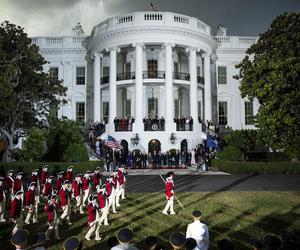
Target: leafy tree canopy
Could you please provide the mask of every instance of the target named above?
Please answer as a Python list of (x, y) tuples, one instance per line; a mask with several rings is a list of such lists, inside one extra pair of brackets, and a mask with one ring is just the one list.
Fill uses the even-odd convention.
[(39, 50), (37, 46), (31, 43), (31, 40), (20, 26), (19, 27), (6, 21), (0, 24), (0, 132), (7, 140), (10, 150), (13, 146), (13, 138), (18, 136), (19, 132), (27, 129), (35, 125), (42, 117), (49, 112), (50, 107), (56, 107), (63, 102), (65, 102), (64, 96), (66, 95), (66, 90), (61, 81), (50, 78), (48, 73), (43, 72), (43, 66), (46, 62), (44, 58), (39, 54)]
[(259, 102), (260, 106), (257, 117), (257, 125), (260, 130), (261, 136), (270, 147), (275, 150), (283, 150), (291, 156), (299, 158), (300, 154), (300, 13), (286, 13), (279, 16), (272, 22), (271, 26), (265, 33), (261, 34), (257, 43), (252, 45), (247, 51), (247, 55), (240, 64), (236, 66), (240, 71), (238, 75), (234, 77), (241, 80), (240, 90), (242, 97), (247, 97), (252, 101), (255, 97)]

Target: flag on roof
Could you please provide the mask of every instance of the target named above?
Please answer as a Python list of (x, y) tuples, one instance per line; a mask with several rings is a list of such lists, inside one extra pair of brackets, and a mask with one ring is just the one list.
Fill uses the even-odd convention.
[(122, 145), (113, 137), (111, 136), (109, 134), (106, 142), (106, 145), (111, 148), (121, 150), (119, 149), (123, 149)]

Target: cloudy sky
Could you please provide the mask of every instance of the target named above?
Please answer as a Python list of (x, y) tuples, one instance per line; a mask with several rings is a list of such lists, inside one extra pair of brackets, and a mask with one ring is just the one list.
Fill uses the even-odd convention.
[[(149, 4), (147, 0), (0, 0), (0, 21), (8, 20), (24, 27), (26, 32), (31, 36), (60, 35), (71, 35), (71, 29), (80, 21), (86, 34), (90, 34), (91, 30), (93, 26), (109, 17), (135, 11), (144, 11), (149, 9)], [(159, 11), (167, 11), (180, 13), (196, 17), (214, 28), (221, 24), (228, 28), (228, 35), (257, 35), (267, 29), (273, 19), (278, 15), (284, 12), (300, 12), (300, 0), (150, 0)]]

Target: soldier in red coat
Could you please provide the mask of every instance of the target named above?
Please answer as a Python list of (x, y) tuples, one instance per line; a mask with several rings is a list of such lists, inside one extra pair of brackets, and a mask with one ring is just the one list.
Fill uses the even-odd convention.
[(54, 189), (55, 189), (58, 193), (60, 189), (61, 189), (63, 181), (64, 172), (62, 171), (58, 173), (57, 176), (55, 187)]
[(82, 193), (82, 174), (78, 174), (75, 178), (76, 179), (72, 182), (73, 194), (73, 195), (76, 201), (76, 209), (75, 207), (74, 211), (76, 214), (77, 212), (78, 207), (79, 209), (80, 214), (84, 214), (83, 210), (83, 206), (82, 199), (83, 198)]
[(28, 209), (28, 212), (25, 221), (26, 224), (30, 224), (31, 215), (33, 218), (33, 223), (38, 223), (37, 218), (37, 207), (35, 203), (36, 203), (35, 188), (36, 184), (37, 183), (33, 182), (29, 184), (27, 192), (25, 194), (24, 206), (27, 211)]
[(48, 175), (48, 165), (44, 165), (46, 166), (43, 166), (40, 177), (41, 190), (43, 190), (44, 187), (46, 183)]
[(4, 178), (0, 176), (0, 222), (5, 223), (3, 222), (7, 222), (6, 221), (4, 217), (5, 213), (5, 204), (6, 200), (5, 189), (3, 184), (4, 180)]
[(68, 168), (65, 176), (65, 180), (68, 180), (71, 184), (73, 180), (73, 166), (69, 166)]
[(16, 224), (15, 225), (12, 231), (12, 235), (14, 235), (17, 230), (22, 229), (24, 222), (23, 223), (22, 206), (22, 201), (21, 197), (23, 193), (22, 191), (17, 191), (19, 192), (16, 192), (13, 199), (11, 203), (10, 213), (10, 217), (12, 222)]
[(59, 220), (57, 214), (58, 214), (57, 211), (60, 207), (60, 203), (58, 201), (57, 203), (57, 198), (55, 194), (49, 196), (44, 209), (48, 216), (48, 224), (49, 226), (47, 231), (46, 232), (46, 239), (49, 240), (51, 232), (54, 230), (55, 238), (56, 239), (60, 240), (61, 239), (59, 235)]
[(50, 195), (52, 195), (53, 191), (52, 185), (53, 177), (54, 176), (49, 176), (49, 178), (47, 178), (47, 180), (44, 186), (43, 193), (43, 197), (46, 198)]
[(94, 171), (93, 179), (94, 187), (96, 190), (99, 185), (99, 188), (102, 184), (101, 177), (102, 176), (100, 172), (100, 167), (97, 167)]
[(98, 223), (99, 223), (100, 226), (104, 221), (104, 225), (109, 225), (108, 222), (107, 214), (108, 210), (108, 202), (106, 190), (106, 185), (101, 186), (103, 187), (97, 187), (97, 195), (99, 206), (99, 208), (101, 212), (101, 216)]
[(4, 180), (4, 185), (5, 189), (7, 192), (7, 197), (5, 198), (9, 198), (11, 202), (12, 201), (14, 192), (13, 194), (14, 179), (13, 174), (14, 176), (14, 170), (9, 170), (7, 173), (7, 175)]
[(121, 197), (121, 199), (125, 199), (125, 183), (126, 179), (125, 176), (126, 172), (124, 166), (120, 166), (117, 172), (118, 189), (117, 189), (118, 191), (116, 195), (116, 206), (119, 207), (120, 205), (119, 201)]
[(102, 239), (99, 235), (99, 233), (100, 227), (98, 222), (99, 216), (98, 205), (96, 199), (97, 201), (97, 196), (90, 196), (88, 199), (89, 202), (87, 207), (89, 215), (88, 220), (88, 224), (90, 228), (85, 236), (85, 239), (89, 241), (91, 240), (90, 238), (93, 233), (95, 232), (95, 240), (98, 241)]
[(40, 181), (38, 175), (39, 171), (40, 170), (36, 169), (32, 171), (31, 179), (31, 183), (35, 182), (35, 202), (36, 200), (35, 205), (35, 211), (37, 215), (38, 209), (38, 205), (40, 201), (40, 197), (41, 189)]
[(116, 214), (116, 207), (115, 203), (116, 199), (115, 198), (116, 194), (115, 187), (117, 184), (114, 180), (115, 179), (113, 174), (111, 175), (110, 175), (106, 182), (106, 190), (108, 197), (109, 200), (108, 205), (108, 213), (111, 206), (112, 207), (113, 213)]
[(67, 180), (65, 180), (60, 190), (59, 191), (59, 195), (63, 212), (61, 216), (61, 220), (65, 220), (66, 218), (68, 226), (73, 224), (70, 222), (71, 208), (71, 191), (72, 187), (71, 183)]
[(162, 213), (167, 215), (168, 213), (169, 207), (170, 209), (170, 214), (175, 214), (173, 206), (174, 196), (174, 184), (173, 179), (174, 173), (172, 172), (168, 172), (165, 184), (166, 191), (165, 191), (167, 202), (167, 203)]
[(90, 176), (91, 172), (90, 171), (86, 171), (86, 172), (83, 177), (82, 180), (83, 196), (83, 207), (85, 207), (85, 203), (91, 192), (91, 188), (92, 188), (91, 184), (91, 180)]
[[(24, 189), (22, 180), (23, 172), (19, 172), (16, 176), (13, 187), (13, 192), (14, 194), (18, 192), (19, 191), (25, 192), (24, 191)], [(23, 193), (22, 194), (22, 198), (21, 196), (22, 201), (24, 200)]]

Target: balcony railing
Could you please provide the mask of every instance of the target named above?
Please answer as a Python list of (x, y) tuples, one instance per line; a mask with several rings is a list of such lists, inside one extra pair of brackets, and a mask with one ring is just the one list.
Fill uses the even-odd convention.
[(109, 81), (110, 76), (103, 76), (101, 79), (101, 84), (105, 84), (110, 82)]
[(127, 80), (134, 79), (135, 79), (135, 72), (125, 72), (121, 73), (118, 73), (117, 76), (117, 81)]
[(197, 76), (197, 83), (204, 84), (204, 78), (202, 76), (198, 75)]
[(165, 120), (163, 119), (153, 119), (147, 118), (149, 119), (143, 119), (144, 127), (144, 131), (164, 131), (165, 129)]
[(165, 71), (149, 70), (147, 71), (143, 71), (143, 79), (153, 78), (156, 79), (164, 79), (165, 77)]
[(176, 130), (179, 131), (193, 131), (193, 119), (179, 118), (181, 119), (175, 118), (174, 121), (176, 124)]
[(183, 80), (189, 81), (190, 79), (190, 74), (188, 73), (179, 72), (175, 72), (174, 71), (173, 76), (174, 79)]

